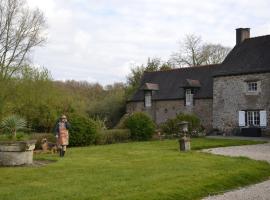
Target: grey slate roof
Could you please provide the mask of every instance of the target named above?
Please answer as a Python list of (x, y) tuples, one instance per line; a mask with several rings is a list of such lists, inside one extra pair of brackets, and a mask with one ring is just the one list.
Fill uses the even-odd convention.
[[(153, 92), (152, 100), (163, 100), (184, 99), (184, 88), (187, 84), (187, 79), (195, 80), (200, 83), (200, 87), (193, 98), (213, 98), (213, 76), (223, 76), (234, 75), (263, 72), (270, 72), (270, 35), (263, 36), (247, 39), (240, 44), (234, 47), (221, 65), (214, 65), (194, 67), (176, 69), (165, 71), (149, 72), (145, 72), (141, 82), (140, 88), (146, 83), (158, 84), (159, 90)], [(134, 95), (130, 101), (144, 101), (144, 91), (138, 90)]]
[(255, 37), (244, 40), (241, 44), (235, 46), (223, 62), (220, 67), (220, 68), (215, 75), (216, 76), (232, 75), (252, 73), (261, 72), (270, 72), (270, 34), (265, 36)]
[[(213, 83), (212, 79), (213, 73), (218, 69), (218, 65), (210, 65), (206, 66), (194, 67), (176, 69), (164, 71), (150, 72), (145, 72), (141, 82), (140, 88), (147, 83), (158, 84), (159, 90), (153, 92), (152, 100), (162, 100), (183, 99), (184, 97), (184, 86), (186, 86), (186, 79), (198, 80), (200, 84), (200, 88), (196, 94), (195, 94), (194, 98), (212, 98), (213, 94)], [(143, 101), (144, 97), (144, 90), (137, 90), (133, 97), (130, 101)]]

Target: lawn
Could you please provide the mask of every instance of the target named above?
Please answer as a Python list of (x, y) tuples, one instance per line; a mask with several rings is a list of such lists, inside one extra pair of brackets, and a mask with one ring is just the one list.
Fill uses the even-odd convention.
[[(270, 176), (270, 165), (265, 162), (255, 161), (245, 158), (234, 158), (207, 154), (194, 151), (187, 153), (180, 153), (178, 150), (178, 142), (175, 140), (168, 140), (164, 141), (140, 142), (100, 146), (95, 146), (80, 148), (71, 148), (67, 153), (65, 158), (59, 158), (55, 155), (40, 155), (35, 159), (47, 159), (56, 160), (58, 161), (42, 167), (32, 167), (0, 168), (0, 200), (46, 200), (50, 199), (57, 200), (91, 200), (100, 199), (104, 200), (108, 199), (113, 200), (119, 199), (126, 200), (159, 200), (199, 199), (210, 194), (224, 191), (245, 185), (265, 180)], [(200, 139), (192, 139), (192, 145), (193, 149), (200, 149), (210, 147), (252, 144), (259, 143), (257, 142), (234, 140)]]

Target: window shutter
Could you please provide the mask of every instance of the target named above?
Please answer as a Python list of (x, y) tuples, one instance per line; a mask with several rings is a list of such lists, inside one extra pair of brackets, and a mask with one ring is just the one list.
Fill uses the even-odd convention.
[(245, 111), (239, 111), (239, 126), (242, 127), (240, 126), (245, 126), (246, 125), (245, 122)]
[(266, 111), (260, 111), (260, 126), (262, 127), (266, 127), (267, 125), (267, 120)]

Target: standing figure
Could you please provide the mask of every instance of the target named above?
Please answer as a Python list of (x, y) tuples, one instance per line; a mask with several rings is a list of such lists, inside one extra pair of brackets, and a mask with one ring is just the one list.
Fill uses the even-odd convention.
[(57, 123), (55, 128), (55, 132), (57, 140), (57, 143), (60, 148), (60, 157), (64, 157), (66, 150), (66, 148), (69, 143), (69, 135), (68, 131), (70, 127), (70, 125), (68, 121), (67, 122), (67, 117), (64, 115), (62, 115), (60, 119)]

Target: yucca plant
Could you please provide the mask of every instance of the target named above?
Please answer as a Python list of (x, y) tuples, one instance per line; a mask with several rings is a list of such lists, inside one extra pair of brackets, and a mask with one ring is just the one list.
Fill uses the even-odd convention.
[(3, 119), (1, 123), (1, 128), (11, 134), (12, 134), (13, 138), (16, 138), (16, 134), (18, 130), (21, 130), (26, 128), (27, 124), (25, 119), (19, 116), (15, 115), (11, 115)]

